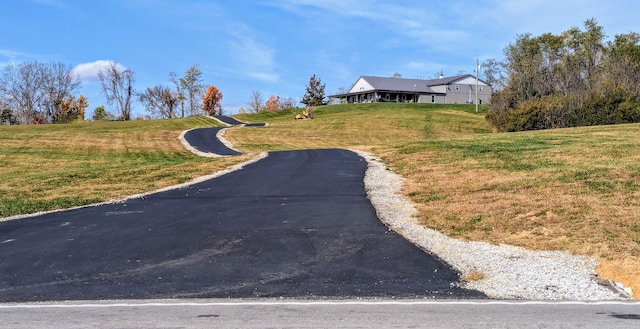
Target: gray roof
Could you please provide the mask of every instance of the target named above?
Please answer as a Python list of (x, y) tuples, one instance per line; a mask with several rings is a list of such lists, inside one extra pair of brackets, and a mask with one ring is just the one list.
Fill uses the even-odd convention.
[(469, 74), (425, 80), (426, 79), (410, 79), (386, 77), (362, 76), (361, 78), (368, 82), (375, 90), (409, 92), (413, 91), (420, 92), (433, 92), (430, 87), (441, 85), (446, 85), (466, 77), (474, 77)]

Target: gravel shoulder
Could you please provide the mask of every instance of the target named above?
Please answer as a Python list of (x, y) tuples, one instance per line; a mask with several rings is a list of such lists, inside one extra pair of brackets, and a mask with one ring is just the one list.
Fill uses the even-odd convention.
[(465, 288), (481, 291), (491, 298), (502, 299), (599, 301), (608, 300), (633, 300), (628, 290), (616, 283), (597, 278), (595, 270), (597, 263), (594, 259), (559, 251), (533, 251), (509, 245), (497, 245), (481, 242), (463, 241), (450, 238), (441, 233), (418, 224), (414, 215), (416, 211), (410, 200), (399, 193), (403, 181), (402, 177), (386, 169), (381, 161), (367, 152), (353, 150), (369, 162), (365, 177), (365, 186), (367, 193), (381, 220), (391, 229), (395, 231), (427, 252), (434, 254), (452, 266), (464, 277), (472, 273), (482, 274), (482, 279), (465, 283)]

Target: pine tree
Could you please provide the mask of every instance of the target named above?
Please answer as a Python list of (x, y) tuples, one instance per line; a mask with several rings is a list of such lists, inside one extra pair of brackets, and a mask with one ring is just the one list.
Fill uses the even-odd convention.
[(326, 102), (324, 101), (325, 95), (325, 85), (321, 83), (321, 80), (314, 75), (310, 79), (309, 84), (306, 88), (306, 93), (303, 97), (301, 103), (307, 106), (317, 106), (326, 105)]

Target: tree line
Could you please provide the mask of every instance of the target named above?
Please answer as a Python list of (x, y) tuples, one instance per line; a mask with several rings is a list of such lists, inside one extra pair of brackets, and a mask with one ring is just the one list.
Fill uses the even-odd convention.
[(487, 119), (497, 131), (517, 131), (608, 124), (640, 122), (640, 38), (640, 34), (633, 32), (616, 35), (611, 41), (605, 41), (606, 36), (603, 27), (594, 19), (585, 20), (583, 29), (574, 27), (559, 34), (546, 33), (539, 36), (528, 34), (518, 35), (515, 41), (504, 49), (505, 59), (501, 62), (491, 59), (483, 63), (486, 80), (498, 90), (492, 97)]
[[(135, 81), (133, 71), (122, 67), (112, 61), (106, 68), (100, 71), (98, 75), (102, 86), (102, 92), (105, 96), (107, 103), (114, 106), (118, 120), (131, 120), (131, 102), (136, 99), (143, 105), (151, 118), (173, 118), (197, 115), (205, 113), (210, 115), (222, 113), (221, 101), (223, 96), (217, 87), (211, 85), (207, 86), (202, 83), (202, 73), (197, 64), (187, 69), (181, 78), (174, 72), (169, 73), (169, 80), (173, 85), (172, 87), (161, 84), (146, 88), (143, 92), (136, 92), (133, 87)], [(105, 109), (101, 108), (94, 112), (94, 120), (99, 119), (105, 116)]]
[[(292, 97), (281, 97), (277, 95), (270, 95), (268, 99), (265, 101), (260, 91), (253, 90), (249, 101), (247, 104), (247, 108), (241, 108), (237, 111), (241, 113), (253, 113), (273, 111), (287, 109), (297, 107), (298, 101)], [(325, 94), (325, 85), (315, 74), (310, 77), (309, 83), (305, 89), (305, 93), (300, 101), (303, 104), (308, 107), (315, 106), (327, 105)]]
[[(87, 98), (80, 94), (76, 99), (75, 94), (81, 84), (71, 67), (58, 63), (27, 62), (19, 64), (9, 64), (4, 67), (0, 76), (0, 124), (25, 124), (64, 123), (84, 118), (88, 105)], [(172, 118), (206, 114), (222, 114), (222, 92), (214, 85), (205, 86), (202, 82), (202, 73), (197, 64), (187, 69), (182, 77), (173, 72), (168, 75), (171, 86), (159, 84), (138, 92), (134, 88), (135, 76), (133, 71), (114, 62), (110, 62), (97, 73), (107, 104), (112, 106), (112, 112), (107, 111), (104, 105), (97, 106), (93, 112), (92, 120), (132, 120), (132, 102), (137, 101), (144, 106), (150, 118)], [(296, 99), (270, 95), (268, 100), (264, 101), (260, 92), (253, 90), (247, 110), (240, 108), (239, 112), (253, 112), (272, 111), (296, 107), (298, 103)], [(326, 86), (314, 74), (306, 87), (306, 92), (300, 103), (310, 106), (326, 105), (324, 90)]]
[[(71, 67), (58, 62), (44, 63), (35, 61), (16, 64), (5, 65), (0, 76), (0, 124), (26, 124), (63, 123), (84, 118), (88, 105), (87, 99), (84, 95), (74, 96), (81, 84)], [(106, 111), (103, 104), (94, 109), (93, 119), (132, 120), (131, 110), (133, 101), (138, 100), (144, 107), (151, 118), (171, 118), (202, 114), (218, 114), (222, 113), (221, 100), (223, 96), (219, 89), (212, 85), (207, 86), (202, 83), (202, 72), (196, 64), (185, 71), (184, 76), (180, 77), (174, 72), (170, 72), (169, 79), (174, 86), (170, 87), (161, 84), (148, 88), (138, 93), (134, 88), (135, 79), (133, 71), (111, 61), (106, 67), (99, 71), (98, 76), (107, 104), (112, 105), (114, 113)]]
[(30, 62), (17, 65), (9, 64), (5, 66), (0, 77), (0, 124), (67, 122), (84, 115), (84, 111), (87, 106), (87, 99), (83, 96), (75, 97), (74, 93), (80, 86), (79, 80), (71, 72), (71, 68), (61, 63), (53, 63), (47, 64), (36, 62)]

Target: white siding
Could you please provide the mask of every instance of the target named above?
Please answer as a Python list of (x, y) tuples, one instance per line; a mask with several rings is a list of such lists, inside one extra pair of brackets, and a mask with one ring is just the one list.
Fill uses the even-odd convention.
[(349, 93), (356, 93), (366, 91), (373, 91), (374, 89), (365, 79), (361, 78), (354, 85), (352, 89), (349, 90)]
[[(471, 77), (469, 77), (465, 78), (451, 83), (453, 84), (464, 85), (475, 85), (476, 83), (476, 79)], [(485, 86), (486, 84), (479, 80), (477, 85), (481, 85)]]

